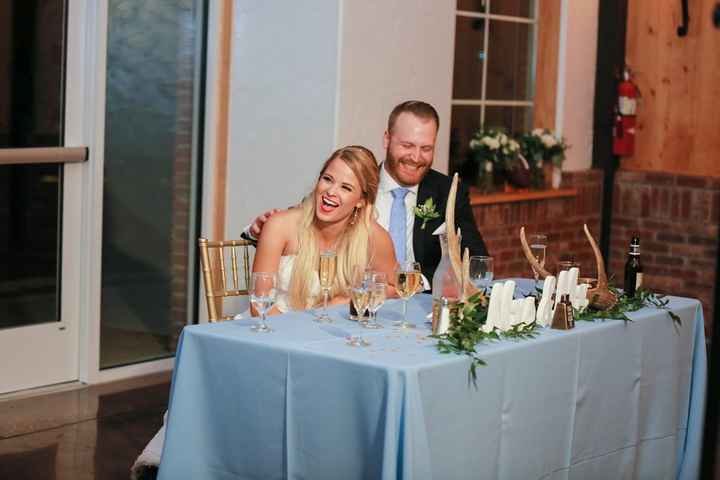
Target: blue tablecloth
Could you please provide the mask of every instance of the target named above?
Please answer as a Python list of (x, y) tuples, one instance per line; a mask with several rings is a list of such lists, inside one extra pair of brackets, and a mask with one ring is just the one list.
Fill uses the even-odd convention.
[[(271, 318), (274, 334), (255, 334), (249, 330), (251, 319), (185, 328), (177, 354), (166, 439), (159, 476), (161, 480), (198, 479), (462, 479), (467, 478), (536, 479), (697, 478), (699, 473), (706, 378), (706, 357), (701, 304), (696, 300), (672, 297), (670, 307), (682, 318), (682, 326), (675, 325), (665, 311), (647, 308), (631, 314), (633, 321), (579, 322), (572, 331), (544, 330), (538, 338), (519, 342), (503, 341), (478, 347), (488, 366), (478, 368), (476, 387), (468, 379), (469, 360), (463, 356), (438, 353), (423, 321), (430, 308), (430, 296), (418, 295), (410, 303), (409, 314), (422, 328), (403, 332), (388, 326), (399, 317), (400, 301), (388, 301), (379, 314), (387, 328), (371, 332), (346, 319), (346, 307), (333, 309), (335, 325), (314, 324), (309, 313), (293, 313)], [(347, 333), (362, 334), (373, 343), (368, 348), (349, 347), (343, 338)]]

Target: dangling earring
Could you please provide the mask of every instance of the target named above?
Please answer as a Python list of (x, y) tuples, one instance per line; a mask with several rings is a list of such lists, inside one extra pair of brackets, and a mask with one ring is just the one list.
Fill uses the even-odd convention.
[(352, 215), (350, 222), (350, 225), (354, 225), (356, 223), (358, 215), (359, 208), (358, 207), (354, 207)]

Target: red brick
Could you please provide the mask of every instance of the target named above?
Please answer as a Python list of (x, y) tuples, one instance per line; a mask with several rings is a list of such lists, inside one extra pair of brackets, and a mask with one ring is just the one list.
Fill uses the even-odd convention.
[(707, 180), (705, 177), (685, 176), (678, 176), (676, 179), (676, 184), (681, 187), (699, 188), (703, 189), (707, 187)]
[(659, 242), (682, 243), (686, 241), (685, 235), (677, 233), (665, 231), (657, 232), (657, 239)]
[(676, 180), (676, 176), (671, 174), (664, 173), (658, 172), (646, 172), (645, 177), (645, 182), (655, 185), (665, 185), (670, 186), (674, 185)]
[(711, 238), (695, 235), (690, 235), (688, 238), (688, 243), (692, 245), (714, 246), (717, 245), (717, 238)]

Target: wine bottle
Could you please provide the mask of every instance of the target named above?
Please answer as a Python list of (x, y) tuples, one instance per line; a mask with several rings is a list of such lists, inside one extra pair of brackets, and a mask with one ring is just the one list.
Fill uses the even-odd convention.
[(640, 258), (640, 244), (639, 237), (633, 237), (631, 242), (627, 261), (625, 265), (624, 290), (625, 295), (629, 297), (634, 297), (637, 290), (642, 286), (643, 278), (643, 270)]

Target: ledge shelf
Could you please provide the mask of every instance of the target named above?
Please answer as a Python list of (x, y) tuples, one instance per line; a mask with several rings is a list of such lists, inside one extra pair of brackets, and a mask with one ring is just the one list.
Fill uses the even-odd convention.
[(516, 202), (562, 198), (573, 197), (577, 196), (577, 190), (573, 188), (542, 190), (529, 190), (509, 192), (502, 192), (487, 194), (483, 194), (474, 187), (471, 187), (469, 196), (471, 206), (485, 205)]

